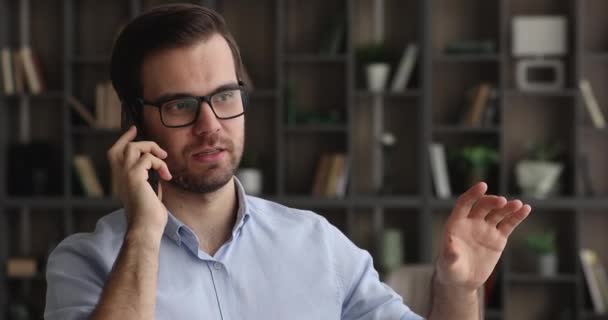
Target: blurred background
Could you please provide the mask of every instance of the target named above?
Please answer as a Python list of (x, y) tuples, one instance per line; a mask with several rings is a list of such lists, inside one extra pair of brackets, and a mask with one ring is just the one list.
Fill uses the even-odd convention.
[[(400, 272), (406, 266), (433, 263), (444, 223), (458, 195), (477, 181), (488, 181), (490, 192), (523, 199), (534, 207), (533, 215), (513, 234), (503, 257), (484, 289), (485, 319), (608, 319), (608, 283), (605, 266), (608, 262), (608, 176), (605, 116), (608, 98), (608, 19), (602, 18), (608, 10), (608, 0), (210, 0), (190, 2), (212, 7), (223, 15), (240, 46), (252, 99), (247, 109), (246, 150), (238, 175), (250, 193), (294, 207), (310, 209), (326, 217), (359, 246), (371, 252), (382, 280)], [(159, 0), (0, 0), (0, 315), (0, 319), (41, 319), (44, 308), (46, 258), (51, 250), (69, 234), (92, 231), (98, 218), (121, 206), (114, 196), (105, 152), (120, 134), (120, 104), (109, 82), (109, 56), (115, 36), (129, 20), (153, 6), (174, 2)]]

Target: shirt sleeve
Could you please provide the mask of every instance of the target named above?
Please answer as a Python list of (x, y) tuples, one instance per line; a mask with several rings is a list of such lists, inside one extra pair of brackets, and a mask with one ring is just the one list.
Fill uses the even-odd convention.
[(378, 273), (374, 268), (371, 255), (366, 251), (359, 248), (335, 227), (330, 225), (330, 248), (332, 248), (336, 270), (342, 297), (342, 320), (385, 320), (389, 319), (402, 320), (419, 320), (424, 319), (408, 308), (403, 302), (402, 298), (392, 289), (380, 281)]
[(86, 239), (87, 235), (74, 235), (61, 242), (50, 255), (47, 264), (46, 278), (47, 282), (46, 304), (44, 316), (45, 320), (66, 320), (87, 319), (95, 307), (102, 292), (105, 280), (102, 272), (103, 268), (99, 259), (94, 259), (97, 254), (93, 245)]

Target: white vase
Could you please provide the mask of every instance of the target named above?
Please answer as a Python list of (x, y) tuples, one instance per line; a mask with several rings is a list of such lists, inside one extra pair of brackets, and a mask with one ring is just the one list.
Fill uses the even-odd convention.
[(246, 193), (250, 195), (261, 195), (263, 186), (263, 176), (261, 170), (252, 168), (242, 168), (238, 170), (236, 175), (245, 190)]
[(387, 63), (371, 63), (366, 66), (366, 72), (368, 87), (369, 90), (373, 92), (384, 92), (390, 69), (389, 64)]
[(516, 176), (518, 185), (521, 189), (524, 195), (539, 198), (545, 198), (551, 194), (554, 191), (560, 176), (563, 170), (563, 164), (559, 163), (544, 161), (520, 161), (516, 167)]
[(549, 254), (543, 254), (538, 257), (538, 266), (540, 275), (544, 277), (553, 277), (557, 275), (557, 266), (558, 264), (557, 255), (553, 253)]

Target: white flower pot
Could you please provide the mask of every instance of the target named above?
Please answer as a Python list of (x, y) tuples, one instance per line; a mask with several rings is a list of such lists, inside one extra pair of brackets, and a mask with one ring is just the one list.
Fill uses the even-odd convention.
[(371, 63), (366, 66), (366, 72), (368, 87), (369, 90), (373, 92), (384, 92), (388, 78), (390, 67), (388, 63)]
[(263, 186), (263, 176), (261, 170), (252, 168), (243, 168), (238, 170), (236, 175), (239, 180), (243, 186), (247, 194), (252, 195), (261, 195)]
[(521, 189), (524, 195), (539, 198), (545, 198), (550, 195), (552, 191), (554, 191), (559, 180), (559, 178), (563, 170), (563, 165), (560, 163), (541, 161), (520, 161), (516, 167), (516, 176), (518, 185)]
[(544, 277), (553, 277), (557, 275), (558, 260), (556, 254), (544, 254), (539, 256), (538, 265), (540, 275)]

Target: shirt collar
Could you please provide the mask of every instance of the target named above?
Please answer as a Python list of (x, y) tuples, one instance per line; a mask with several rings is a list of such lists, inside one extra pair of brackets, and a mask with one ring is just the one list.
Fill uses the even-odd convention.
[[(234, 176), (233, 178), (237, 195), (237, 201), (238, 205), (236, 222), (232, 231), (232, 238), (235, 238), (249, 219), (250, 214), (250, 210), (247, 204), (247, 196), (241, 182)], [(179, 244), (182, 242), (182, 237), (179, 231), (184, 228), (188, 230), (188, 232), (194, 235), (190, 228), (177, 218), (168, 210), (168, 220), (163, 233)]]

